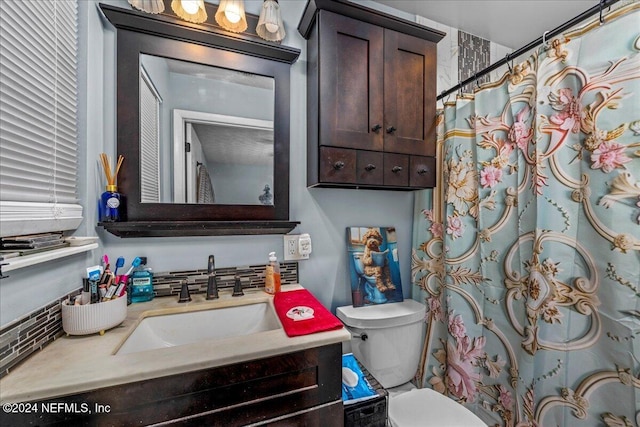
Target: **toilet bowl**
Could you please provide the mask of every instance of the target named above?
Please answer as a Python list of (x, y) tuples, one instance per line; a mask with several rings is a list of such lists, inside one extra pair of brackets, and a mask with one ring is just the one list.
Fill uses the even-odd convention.
[[(411, 381), (417, 370), (424, 337), (425, 315), (426, 307), (415, 300), (404, 300), (403, 302), (380, 304), (361, 307), (345, 306), (336, 308), (336, 315), (352, 334), (351, 349), (356, 358), (385, 389), (402, 386)], [(431, 389), (415, 389), (402, 393), (394, 393), (389, 400), (389, 420), (392, 426), (401, 427), (487, 427), (480, 419), (461, 404)]]

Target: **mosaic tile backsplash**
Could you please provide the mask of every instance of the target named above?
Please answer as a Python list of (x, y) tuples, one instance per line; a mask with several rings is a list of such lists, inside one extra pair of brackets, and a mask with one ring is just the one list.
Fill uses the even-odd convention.
[[(23, 317), (5, 326), (0, 329), (0, 378), (6, 376), (11, 369), (30, 355), (64, 334), (60, 306), (62, 302), (72, 296), (80, 294), (81, 288), (74, 291)], [(154, 292), (156, 297), (173, 296), (178, 297), (181, 286), (186, 279), (191, 293), (206, 293), (208, 276), (206, 268), (197, 270), (175, 271), (154, 274)], [(234, 286), (236, 275), (240, 278), (243, 288), (253, 288), (264, 287), (265, 265), (254, 265), (250, 266), (221, 268), (215, 270), (219, 289), (229, 288)], [(282, 285), (298, 283), (298, 264), (294, 262), (284, 262), (280, 264), (281, 270), (281, 281)]]
[[(489, 41), (462, 31), (458, 31), (458, 75), (459, 83), (474, 76), (474, 74), (487, 68), (490, 64), (490, 43)], [(473, 93), (476, 86), (489, 81), (490, 77), (488, 74), (477, 79), (477, 83), (471, 83), (464, 86), (462, 91), (465, 93)]]

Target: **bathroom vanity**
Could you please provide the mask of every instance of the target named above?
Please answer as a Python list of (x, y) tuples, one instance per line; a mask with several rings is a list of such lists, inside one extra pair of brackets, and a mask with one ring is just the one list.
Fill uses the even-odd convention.
[[(261, 290), (245, 290), (246, 296), (234, 299), (227, 290), (221, 291), (220, 300), (206, 301), (201, 293), (194, 295), (192, 302), (180, 304), (172, 297), (156, 298), (152, 302), (129, 305), (127, 319), (119, 326), (106, 332), (105, 336), (62, 337), (31, 357), (0, 381), (0, 400), (4, 403), (64, 404), (63, 411), (14, 415), (6, 420), (11, 423), (49, 425), (144, 425), (163, 422), (197, 426), (208, 425), (237, 426), (264, 422), (270, 425), (343, 425), (343, 406), (341, 398), (341, 367), (342, 341), (349, 340), (350, 334), (344, 329), (288, 338), (281, 326), (245, 335), (203, 340), (165, 348), (147, 350), (139, 349), (122, 354), (118, 351), (130, 335), (146, 318), (264, 303), (273, 309), (272, 297)], [(224, 325), (211, 324), (209, 328), (224, 328)], [(287, 289), (299, 289), (299, 285), (288, 285)]]

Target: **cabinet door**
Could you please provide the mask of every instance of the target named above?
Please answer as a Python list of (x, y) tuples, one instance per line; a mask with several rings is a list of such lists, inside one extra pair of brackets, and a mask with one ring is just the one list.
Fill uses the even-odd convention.
[(327, 145), (380, 151), (383, 147), (383, 28), (322, 10), (318, 15), (320, 32), (319, 51), (319, 81), (319, 141), (320, 145)]
[(384, 128), (385, 134), (383, 151), (428, 156), (435, 156), (436, 64), (436, 45), (431, 42), (391, 30), (385, 30), (384, 116), (385, 120)]

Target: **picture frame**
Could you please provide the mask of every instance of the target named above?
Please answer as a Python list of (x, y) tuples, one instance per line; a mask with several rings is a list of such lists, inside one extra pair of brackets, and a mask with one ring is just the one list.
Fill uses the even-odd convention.
[(397, 237), (395, 227), (355, 226), (347, 228), (347, 247), (352, 301), (353, 307), (399, 302), (403, 301), (403, 296), (397, 248)]

